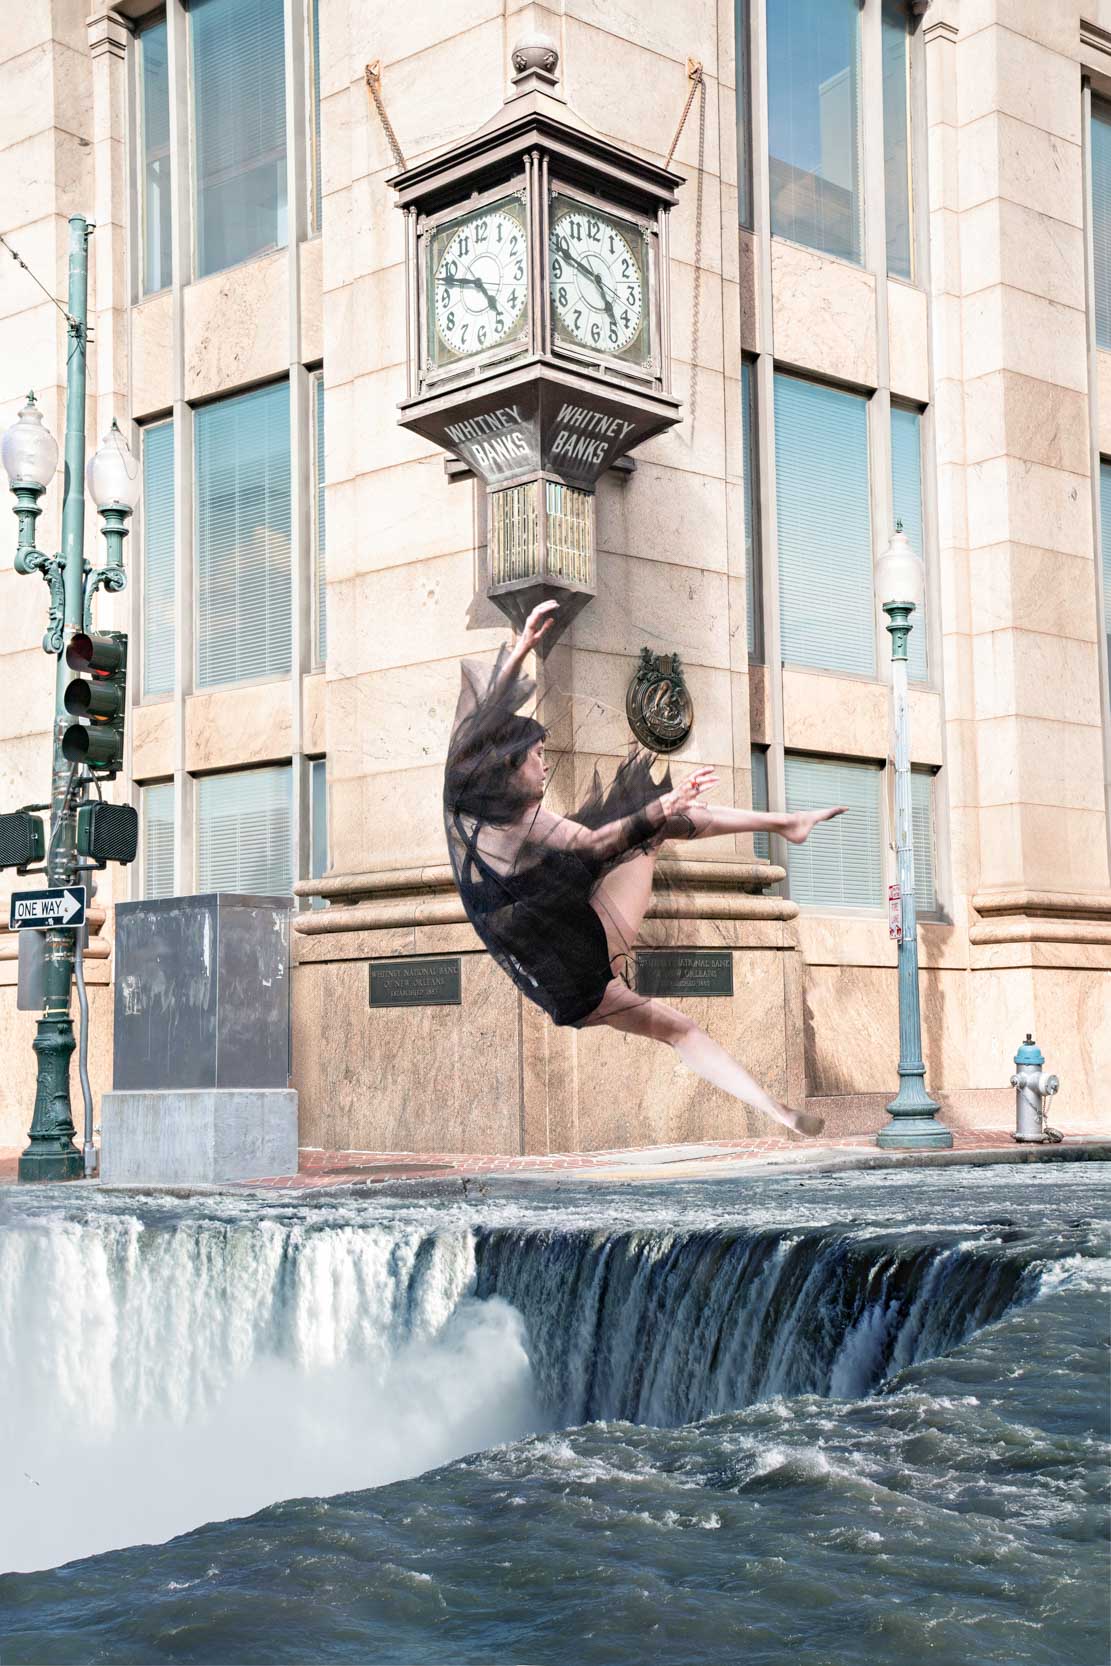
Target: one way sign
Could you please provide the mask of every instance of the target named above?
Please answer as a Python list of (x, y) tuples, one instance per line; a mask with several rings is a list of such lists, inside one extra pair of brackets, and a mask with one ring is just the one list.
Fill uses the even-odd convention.
[(13, 893), (11, 897), (9, 929), (36, 929), (43, 930), (60, 927), (78, 928), (86, 923), (86, 886), (80, 885)]

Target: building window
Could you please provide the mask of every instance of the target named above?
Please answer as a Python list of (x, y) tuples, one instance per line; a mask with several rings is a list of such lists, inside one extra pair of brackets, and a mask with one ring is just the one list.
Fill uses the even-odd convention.
[(197, 683), (199, 688), (288, 674), (291, 662), (290, 576), (291, 480), (288, 383), (279, 383), (198, 409), (195, 418), (195, 463), (197, 627)]
[(192, 0), (190, 7), (192, 54), (196, 207), (197, 275), (202, 276), (234, 265), (287, 242), (287, 196), (284, 23), (284, 0)]
[[(893, 404), (891, 411), (891, 451), (893, 519), (896, 526), (900, 524), (913, 550), (925, 563), (926, 555), (923, 513), (920, 412)], [(911, 680), (925, 682), (928, 675), (926, 615), (924, 604), (913, 613), (908, 652), (908, 675)]]
[(749, 655), (755, 658), (763, 657), (763, 635), (760, 602), (759, 563), (760, 553), (757, 511), (758, 456), (755, 411), (754, 365), (745, 359), (741, 368), (742, 439), (744, 477), (743, 500), (747, 627), (747, 644)]
[(170, 173), (169, 86), (166, 22), (164, 18), (142, 30), (138, 38), (139, 82), (139, 116), (141, 159), (141, 294), (150, 294), (168, 287), (172, 282)]
[[(754, 810), (766, 813), (769, 809), (767, 754), (766, 749), (753, 747), (751, 751), (751, 778), (752, 806)], [(754, 855), (757, 860), (770, 861), (770, 836), (767, 831), (754, 833), (753, 838)]]
[(314, 439), (314, 528), (313, 545), (315, 610), (316, 614), (314, 635), (315, 663), (322, 666), (326, 663), (327, 635), (325, 479), (325, 406), (323, 372), (319, 372), (314, 379), (313, 417)]
[(751, 149), (750, 13), (749, 0), (735, 0), (734, 9), (735, 38), (736, 124), (738, 198), (738, 217), (741, 226), (752, 227)]
[(767, 7), (769, 157), (772, 233), (857, 263), (861, 261), (863, 241), (860, 92), (860, 0), (777, 0)]
[(312, 105), (310, 127), (312, 148), (311, 224), (314, 232), (320, 232), (323, 223), (322, 202), (320, 53), (320, 0), (310, 0), (309, 39), (311, 101)]
[(143, 787), (140, 792), (140, 817), (142, 833), (142, 882), (144, 899), (155, 899), (174, 895), (174, 862), (175, 846), (174, 823), (174, 786), (171, 781)]
[(226, 891), (262, 895), (288, 895), (292, 888), (291, 792), (292, 768), (285, 766), (203, 777), (197, 781), (197, 859), (198, 889), (202, 892)]
[(1111, 674), (1111, 463), (1101, 458), (1100, 467), (1100, 534), (1102, 565), (1103, 626), (1106, 639), (1108, 666)]
[[(310, 763), (310, 878), (316, 880), (323, 877), (328, 868), (327, 784), (326, 759), (312, 759)], [(312, 902), (313, 908), (325, 907), (325, 898), (315, 897)]]
[(142, 499), (142, 697), (150, 698), (172, 693), (175, 685), (175, 571), (174, 434), (172, 421), (165, 421), (142, 429), (143, 494)]
[(786, 809), (788, 813), (839, 804), (848, 806), (845, 814), (816, 827), (804, 845), (788, 845), (788, 892), (797, 903), (828, 908), (881, 908), (884, 900), (884, 876), (881, 795), (883, 772), (879, 765), (823, 759), (788, 753), (785, 758)]
[(908, 280), (913, 277), (912, 202), (909, 84), (909, 56), (910, 36), (906, 0), (882, 0), (882, 55), (887, 269), (889, 274)]
[(1090, 126), (1091, 214), (1094, 267), (1096, 345), (1111, 349), (1111, 106), (1092, 100)]
[(779, 373), (775, 379), (775, 455), (780, 606), (780, 658), (785, 663), (874, 676), (876, 671), (872, 544), (870, 518), (867, 403), (865, 398)]
[(937, 914), (938, 909), (936, 882), (933, 771), (923, 768), (911, 770), (911, 809), (916, 911), (919, 915)]

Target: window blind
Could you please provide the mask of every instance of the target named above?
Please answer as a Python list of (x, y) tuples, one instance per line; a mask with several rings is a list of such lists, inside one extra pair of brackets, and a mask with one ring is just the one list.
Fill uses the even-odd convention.
[(292, 886), (291, 792), (293, 772), (286, 766), (203, 777), (197, 781), (197, 843), (198, 887), (201, 892), (222, 891), (269, 895), (288, 895)]
[(845, 907), (878, 908), (884, 903), (884, 876), (881, 795), (882, 770), (877, 766), (788, 754), (785, 759), (786, 810), (790, 812), (846, 804), (847, 813), (817, 827), (803, 845), (788, 845), (788, 894), (798, 903), (832, 908)]
[(194, 112), (197, 266), (199, 277), (239, 263), (264, 250), (285, 245), (287, 238), (287, 187), (285, 121), (284, 0), (190, 0)]
[(909, 280), (913, 271), (912, 226), (912, 193), (909, 100), (909, 22), (905, 0), (882, 0), (882, 55), (887, 269), (890, 274)]
[(154, 899), (174, 895), (174, 786), (172, 781), (143, 787), (140, 794), (140, 804), (142, 832), (142, 877), (144, 899)]
[(769, 157), (773, 233), (847, 260), (860, 261), (862, 250), (860, 71), (860, 0), (777, 0), (767, 6)]
[(315, 660), (318, 665), (326, 664), (327, 645), (326, 532), (325, 503), (325, 409), (323, 372), (317, 375), (315, 383), (314, 418), (315, 448), (315, 513), (314, 546), (316, 612)]
[(145, 427), (142, 432), (143, 493), (142, 502), (142, 696), (153, 697), (173, 692), (175, 680), (175, 569), (174, 436), (172, 420)]
[(866, 399), (780, 373), (775, 378), (775, 449), (780, 612), (780, 656), (785, 663), (876, 675), (875, 628)]
[(763, 631), (757, 627), (760, 620), (760, 599), (757, 581), (759, 541), (756, 513), (756, 482), (758, 462), (756, 439), (753, 378), (754, 370), (750, 361), (743, 359), (741, 369), (742, 439), (744, 479), (743, 498), (747, 628), (747, 645), (750, 656), (756, 656), (763, 646)]
[(936, 888), (933, 772), (925, 769), (911, 769), (911, 810), (916, 910), (919, 915), (936, 913), (938, 905)]
[(291, 659), (290, 576), (291, 500), (289, 410), (289, 384), (281, 383), (199, 409), (195, 418), (195, 534), (197, 601), (197, 684), (204, 687), (289, 673)]
[[(922, 500), (921, 444), (920, 440), (921, 420), (918, 411), (892, 405), (891, 415), (892, 502), (894, 522), (900, 522), (913, 550), (925, 563), (926, 555)], [(924, 605), (914, 611), (908, 649), (908, 676), (913, 681), (925, 682), (928, 675), (926, 617)]]
[(1101, 459), (1100, 468), (1100, 522), (1103, 588), (1103, 615), (1107, 646), (1108, 663), (1111, 668), (1111, 463)]
[[(762, 748), (751, 748), (751, 759), (752, 806), (754, 810), (767, 813), (769, 806), (767, 759), (766, 751)], [(766, 832), (758, 832), (753, 835), (754, 854), (757, 860), (770, 861), (770, 835)]]
[(1099, 347), (1111, 347), (1111, 106), (1093, 100), (1090, 131), (1091, 167), (1091, 216), (1094, 262), (1094, 293), (1096, 337)]
[(166, 23), (163, 19), (142, 30), (139, 37), (140, 113), (141, 152), (142, 293), (150, 294), (168, 287), (172, 280), (170, 172), (169, 89)]

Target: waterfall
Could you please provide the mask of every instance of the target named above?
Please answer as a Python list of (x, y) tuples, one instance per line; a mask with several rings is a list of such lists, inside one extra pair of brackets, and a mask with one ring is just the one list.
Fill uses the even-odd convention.
[(838, 1229), (618, 1231), (499, 1226), (464, 1220), (275, 1210), (223, 1220), (189, 1214), (149, 1219), (106, 1211), (20, 1220), (0, 1232), (0, 1491), (16, 1505), (0, 1513), (0, 1568), (48, 1566), (97, 1549), (167, 1537), (203, 1521), (249, 1512), (280, 1499), (373, 1487), (528, 1433), (603, 1418), (678, 1425), (777, 1394), (865, 1395), (907, 1364), (948, 1350), (1037, 1288), (1030, 1257), (1017, 1246), (961, 1241), (956, 1232), (874, 1234)]

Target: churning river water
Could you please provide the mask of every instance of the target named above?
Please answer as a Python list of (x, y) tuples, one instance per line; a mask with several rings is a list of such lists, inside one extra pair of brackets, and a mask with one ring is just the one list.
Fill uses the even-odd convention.
[(478, 1198), (413, 1186), (388, 1196), (167, 1198), (10, 1189), (0, 1202), (0, 1565), (0, 1658), (2, 1663), (317, 1662), (638, 1666), (848, 1666), (1105, 1666), (1108, 1659), (1108, 1166), (1052, 1165), (629, 1188), (491, 1189)]

